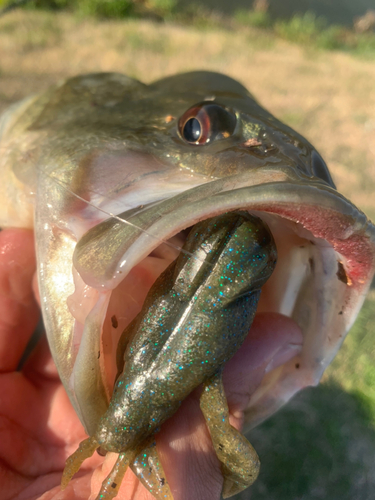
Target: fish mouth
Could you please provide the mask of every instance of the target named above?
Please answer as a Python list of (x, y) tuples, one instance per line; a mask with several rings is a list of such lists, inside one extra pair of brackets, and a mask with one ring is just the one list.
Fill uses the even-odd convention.
[[(371, 282), (374, 266), (375, 242), (375, 228), (365, 215), (333, 188), (317, 178), (307, 177), (290, 168), (264, 167), (260, 170), (216, 180), (184, 191), (170, 198), (123, 213), (92, 228), (79, 240), (74, 253), (74, 266), (79, 274), (75, 293), (82, 293), (82, 286), (96, 291), (88, 302), (86, 319), (70, 385), (74, 394), (76, 408), (89, 434), (93, 434), (99, 418), (107, 407), (114, 378), (113, 359), (118, 337), (124, 328), (138, 313), (149, 288), (154, 280), (177, 255), (186, 237), (186, 230), (202, 220), (224, 213), (237, 210), (247, 211), (261, 218), (269, 227), (275, 240), (278, 253), (278, 261), (274, 273), (262, 289), (258, 312), (271, 315), (276, 313), (292, 319), (302, 331), (302, 346), (290, 350), (283, 360), (265, 374), (259, 386), (252, 395), (246, 411), (246, 424), (253, 427), (271, 415), (303, 387), (317, 384), (342, 343), (360, 308)], [(98, 258), (104, 243), (111, 242), (104, 258)]]

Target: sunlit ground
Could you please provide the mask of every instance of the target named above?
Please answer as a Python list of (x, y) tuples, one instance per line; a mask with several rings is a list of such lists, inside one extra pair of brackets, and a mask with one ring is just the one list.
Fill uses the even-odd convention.
[[(206, 69), (224, 72), (240, 81), (251, 90), (260, 102), (274, 114), (307, 137), (319, 150), (328, 163), (339, 190), (375, 220), (375, 63), (345, 54), (303, 48), (275, 39), (273, 35), (252, 29), (239, 31), (207, 30), (141, 21), (107, 22), (81, 21), (71, 16), (15, 12), (0, 19), (0, 112), (12, 102), (68, 76), (83, 72), (102, 71), (118, 71), (147, 82), (169, 74), (196, 69)], [(337, 358), (325, 375), (323, 384), (299, 394), (283, 411), (251, 433), (251, 439), (262, 460), (262, 473), (256, 485), (238, 498), (257, 500), (371, 499), (375, 485), (375, 291), (373, 291)]]

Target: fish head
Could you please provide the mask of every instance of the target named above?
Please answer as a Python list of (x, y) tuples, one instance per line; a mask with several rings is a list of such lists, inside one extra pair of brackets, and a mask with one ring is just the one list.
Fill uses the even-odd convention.
[[(193, 72), (162, 79), (148, 86), (119, 74), (97, 74), (75, 77), (20, 105), (3, 124), (3, 140), (10, 152), (7, 166), (14, 183), (33, 185), (31, 192), (21, 195), (34, 202), (39, 282), (44, 320), (52, 354), (67, 392), (87, 432), (92, 435), (110, 400), (115, 374), (115, 353), (120, 333), (138, 313), (152, 283), (181, 250), (188, 229), (200, 221), (231, 211), (246, 211), (262, 219), (269, 227), (276, 243), (278, 262), (272, 276), (263, 287), (258, 310), (265, 313), (279, 313), (295, 321), (303, 333), (303, 346), (296, 353), (267, 373), (251, 397), (246, 413), (247, 424), (252, 427), (271, 415), (303, 387), (317, 384), (342, 343), (363, 302), (374, 272), (375, 228), (362, 212), (337, 191), (327, 167), (321, 156), (307, 140), (267, 112), (241, 84), (224, 75), (207, 72)], [(24, 158), (22, 166), (15, 159)]]

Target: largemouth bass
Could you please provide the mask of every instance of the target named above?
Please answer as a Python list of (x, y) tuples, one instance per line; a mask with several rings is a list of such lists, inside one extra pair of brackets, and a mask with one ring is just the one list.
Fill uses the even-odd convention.
[[(238, 210), (251, 213), (269, 227), (277, 247), (278, 261), (272, 275), (262, 287), (257, 311), (290, 318), (300, 327), (303, 337), (302, 347), (288, 352), (265, 376), (251, 397), (246, 413), (246, 424), (252, 427), (272, 414), (301, 388), (317, 384), (342, 343), (362, 304), (374, 272), (375, 228), (365, 215), (337, 191), (322, 157), (304, 138), (277, 120), (260, 106), (243, 86), (226, 76), (207, 72), (195, 72), (163, 79), (148, 86), (119, 74), (96, 74), (77, 77), (13, 106), (0, 121), (1, 148), (0, 225), (4, 227), (35, 227), (39, 282), (43, 315), (51, 351), (66, 391), (88, 435), (95, 436), (102, 417), (106, 414), (117, 374), (116, 351), (121, 333), (136, 317), (153, 282), (177, 256), (187, 237), (187, 229), (207, 219)], [(223, 404), (222, 392), (216, 381), (211, 379), (212, 389)], [(91, 442), (90, 455), (99, 444)]]

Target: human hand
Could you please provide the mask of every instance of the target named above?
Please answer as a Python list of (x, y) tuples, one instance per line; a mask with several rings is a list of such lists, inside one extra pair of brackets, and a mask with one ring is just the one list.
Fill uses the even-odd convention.
[[(60, 486), (62, 473), (66, 459), (86, 436), (61, 383), (44, 337), (40, 341), (20, 372), (17, 367), (39, 318), (39, 309), (36, 299), (34, 242), (31, 230), (8, 229), (0, 232), (0, 481), (3, 500), (93, 500), (116, 458), (116, 454), (108, 454), (105, 460), (96, 454), (85, 462), (81, 470), (62, 493)], [(219, 500), (223, 482), (220, 469), (200, 407), (199, 408), (199, 388), (185, 400), (177, 413), (164, 424), (156, 437), (158, 451), (175, 500)], [(274, 353), (283, 352), (282, 345), (301, 342), (300, 332), (294, 323), (279, 315), (259, 314), (244, 345), (226, 366), (224, 372), (224, 383), (231, 415), (231, 424), (239, 429), (243, 423), (244, 411), (252, 394), (261, 381), (266, 369), (286, 360)], [(132, 472), (128, 469), (118, 496), (117, 500), (152, 500), (153, 498), (139, 482)]]

